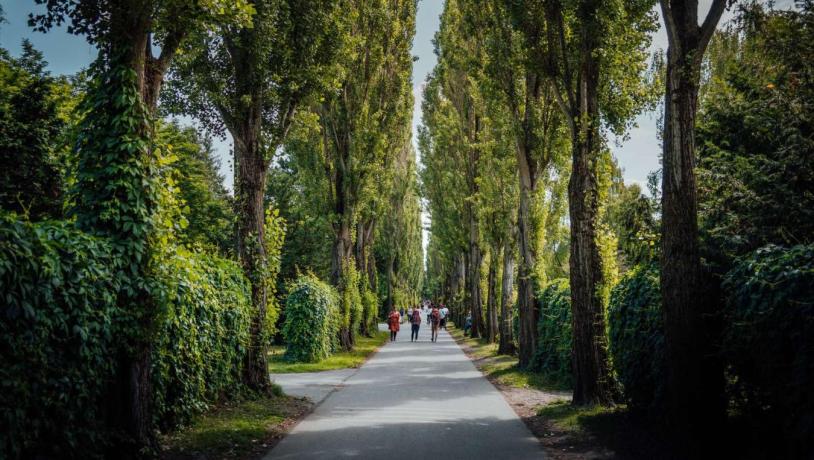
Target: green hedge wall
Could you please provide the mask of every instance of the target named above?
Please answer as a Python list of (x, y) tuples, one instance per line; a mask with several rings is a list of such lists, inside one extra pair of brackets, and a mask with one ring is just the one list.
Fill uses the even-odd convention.
[[(113, 432), (105, 426), (106, 413), (117, 357), (122, 353), (121, 328), (131, 319), (117, 307), (117, 296), (121, 286), (116, 277), (116, 263), (108, 243), (80, 232), (68, 223), (29, 223), (7, 214), (0, 214), (0, 289), (3, 301), (0, 323), (0, 458), (101, 458)], [(158, 299), (164, 312), (154, 342), (153, 368), (156, 426), (164, 429), (182, 423), (218, 399), (240, 389), (239, 375), (249, 333), (250, 307), (248, 285), (237, 263), (179, 249), (176, 255), (159, 262), (156, 280), (166, 297)]]
[(662, 316), (658, 265), (642, 265), (630, 270), (612, 290), (609, 308), (609, 327), (610, 349), (614, 367), (622, 384), (625, 398), (631, 410), (638, 411), (655, 415), (664, 402), (664, 380), (666, 376), (664, 371), (665, 347)]
[(244, 354), (249, 342), (251, 318), (251, 306), (249, 285), (237, 263), (214, 256), (190, 252), (180, 249), (177, 255), (162, 265), (161, 281), (168, 286), (171, 297), (164, 300), (167, 307), (165, 318), (158, 333), (153, 356), (153, 377), (155, 390), (157, 423), (163, 430), (186, 422), (194, 415), (203, 411), (213, 402), (233, 394), (241, 389), (240, 376)]
[(571, 385), (573, 380), (572, 367), (572, 332), (569, 280), (559, 279), (549, 283), (538, 296), (538, 300), (540, 307), (540, 317), (538, 321), (538, 342), (532, 364), (533, 369), (542, 372), (562, 385)]
[(734, 376), (731, 390), (738, 407), (749, 415), (768, 420), (776, 426), (802, 450), (808, 450), (809, 454), (814, 446), (814, 344), (814, 245), (801, 245), (790, 248), (768, 246), (739, 261), (725, 277), (723, 286), (726, 297), (726, 324), (723, 349)]
[(282, 330), (287, 346), (285, 357), (288, 361), (299, 362), (316, 362), (326, 358), (338, 348), (337, 336), (342, 319), (339, 306), (339, 296), (334, 288), (321, 281), (313, 275), (300, 275), (289, 287), (285, 311), (286, 315)]
[(116, 300), (118, 284), (110, 269), (114, 264), (109, 246), (103, 241), (86, 235), (63, 223), (30, 224), (5, 214), (0, 216), (0, 291), (3, 297), (3, 308), (0, 314), (0, 403), (0, 458), (31, 458), (40, 455), (59, 458), (91, 456), (106, 442), (107, 434), (103, 424), (105, 391), (113, 374), (116, 349), (115, 332), (117, 317)]

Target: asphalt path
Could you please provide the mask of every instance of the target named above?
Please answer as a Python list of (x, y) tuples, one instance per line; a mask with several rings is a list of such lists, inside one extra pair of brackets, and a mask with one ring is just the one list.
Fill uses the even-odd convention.
[(270, 459), (326, 459), (345, 458), (368, 459), (543, 459), (543, 452), (538, 442), (492, 384), (486, 380), (448, 334), (442, 330), (436, 343), (431, 343), (429, 326), (423, 324), (418, 342), (410, 342), (409, 325), (403, 325), (397, 341), (387, 344), (359, 369), (348, 376), (342, 375), (340, 380), (318, 403), (314, 411), (294, 428), (265, 458)]

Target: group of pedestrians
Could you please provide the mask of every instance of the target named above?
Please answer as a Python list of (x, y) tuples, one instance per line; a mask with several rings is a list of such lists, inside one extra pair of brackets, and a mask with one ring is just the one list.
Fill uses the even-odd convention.
[(429, 305), (426, 303), (420, 307), (416, 306), (406, 309), (402, 308), (398, 310), (394, 307), (388, 316), (388, 327), (390, 331), (390, 340), (395, 341), (403, 319), (406, 319), (411, 325), (411, 342), (418, 341), (420, 327), (426, 317), (427, 324), (431, 327), (431, 341), (436, 343), (438, 335), (438, 331), (442, 328), (446, 330), (446, 323), (449, 312), (445, 305), (438, 305), (430, 302)]

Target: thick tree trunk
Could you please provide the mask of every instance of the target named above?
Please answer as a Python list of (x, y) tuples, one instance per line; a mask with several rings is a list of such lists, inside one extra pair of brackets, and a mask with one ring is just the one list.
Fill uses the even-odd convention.
[(520, 195), (518, 217), (518, 231), (517, 235), (520, 258), (518, 281), (519, 334), (518, 338), (519, 354), (519, 366), (524, 368), (529, 366), (535, 353), (537, 342), (537, 324), (539, 317), (539, 310), (535, 295), (537, 280), (534, 270), (536, 262), (534, 217), (532, 213), (532, 202), (535, 191), (536, 182), (532, 169), (532, 165), (524, 149), (518, 153), (518, 159), (520, 183)]
[[(351, 224), (349, 215), (340, 214), (342, 217), (336, 227), (337, 228), (332, 257), (332, 284), (341, 288), (342, 282), (342, 278), (352, 258), (353, 244), (351, 236)], [(354, 334), (348, 322), (343, 320), (339, 332), (339, 338), (340, 346), (345, 350), (351, 350), (354, 344), (353, 339)], [(340, 314), (344, 317), (350, 317), (349, 306), (342, 303), (341, 307), (343, 310)]]
[(489, 269), (487, 282), (488, 286), (485, 335), (488, 343), (494, 343), (497, 335), (497, 273), (497, 267), (499, 263), (499, 250), (492, 249), (490, 256)]
[[(119, 293), (118, 302), (123, 309), (131, 309), (138, 305), (141, 311), (139, 327), (145, 333), (123, 338), (122, 343), (128, 342), (129, 351), (122, 351), (117, 364), (116, 383), (111, 391), (115, 398), (111, 403), (111, 425), (125, 432), (134, 446), (113, 446), (121, 458), (138, 458), (141, 451), (153, 456), (158, 450), (158, 443), (155, 436), (153, 420), (153, 393), (151, 373), (151, 361), (153, 337), (146, 332), (153, 330), (157, 312), (157, 306), (150, 292), (142, 291), (134, 294)], [(140, 95), (142, 107), (148, 111), (148, 116), (152, 116), (155, 106), (147, 96), (149, 87), (146, 49), (149, 45), (149, 31), (151, 27), (151, 6), (149, 1), (141, 0), (125, 6), (113, 7), (110, 16), (111, 42), (110, 58), (113, 65), (125, 65), (135, 72), (137, 89)], [(126, 230), (116, 233), (113, 238), (140, 243), (145, 249), (138, 254), (124, 252), (120, 257), (141, 260), (138, 276), (149, 276), (150, 247), (147, 241), (133, 241), (134, 235)], [(148, 123), (137, 126), (132, 134), (148, 141), (152, 135), (152, 126)], [(156, 211), (155, 203), (146, 203), (148, 219)], [(153, 152), (137, 150), (132, 154), (152, 156)], [(113, 75), (111, 81), (120, 81), (118, 75)], [(109, 70), (117, 74), (120, 70), (114, 67)], [(145, 158), (138, 158), (134, 163), (142, 163)], [(146, 193), (135, 193), (136, 196), (150, 196)]]
[(264, 243), (264, 226), (265, 220), (264, 197), (268, 164), (259, 144), (260, 126), (259, 111), (249, 111), (246, 118), (229, 127), (234, 140), (235, 164), (236, 168), (235, 181), (235, 202), (237, 218), (237, 237), (238, 255), (245, 273), (250, 282), (253, 308), (250, 343), (244, 360), (243, 383), (253, 390), (260, 391), (267, 391), (270, 385), (267, 363), (267, 348), (261, 339), (266, 315), (267, 301), (266, 281), (264, 277), (264, 269), (266, 262), (266, 255)]
[(515, 348), (513, 337), (513, 333), (511, 307), (511, 301), (513, 284), (514, 258), (510, 240), (507, 237), (503, 250), (503, 262), (502, 279), (501, 298), (500, 329), (498, 354), (514, 354)]
[(477, 223), (473, 223), (475, 218), (471, 218), (470, 227), (470, 234), (469, 251), (467, 273), (467, 306), (471, 309), (472, 319), (472, 326), (470, 332), (471, 338), (480, 338), (483, 332), (482, 319), (482, 301), (480, 281), (481, 281), (481, 273), (480, 269), (482, 260), (482, 255), (480, 247), (478, 243), (479, 235), (477, 227)]
[[(604, 282), (600, 249), (598, 245), (596, 231), (599, 215), (597, 173), (600, 146), (598, 94), (599, 76), (599, 63), (595, 51), (597, 47), (595, 31), (590, 29), (591, 20), (583, 19), (585, 23), (583, 27), (576, 115), (578, 131), (572, 133), (573, 154), (572, 173), (569, 184), (569, 203), (571, 230), (570, 261), (570, 284), (572, 308), (573, 358), (574, 390), (573, 403), (577, 405), (604, 404), (613, 404), (614, 386), (611, 374), (607, 346), (607, 338), (603, 300), (600, 296), (600, 290)], [(586, 8), (590, 15), (596, 8)]]
[(714, 321), (709, 320), (715, 301), (705, 287), (708, 283), (703, 274), (700, 256), (697, 217), (697, 194), (695, 174), (695, 142), (694, 133), (701, 58), (693, 59), (704, 53), (694, 46), (686, 47), (684, 53), (673, 49), (672, 44), (668, 54), (667, 84), (665, 98), (665, 113), (663, 165), (661, 285), (665, 334), (668, 381), (667, 391), (670, 424), (683, 431), (695, 430), (703, 435), (711, 427), (722, 421), (725, 411), (723, 397), (723, 369), (714, 352)]

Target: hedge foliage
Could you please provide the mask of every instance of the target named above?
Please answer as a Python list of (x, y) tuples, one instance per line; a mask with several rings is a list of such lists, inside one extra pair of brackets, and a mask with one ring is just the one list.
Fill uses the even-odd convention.
[(378, 303), (378, 298), (375, 292), (367, 288), (367, 284), (363, 282), (364, 286), (361, 295), (363, 310), (363, 331), (372, 336), (377, 331), (378, 317), (379, 312)]
[(625, 398), (631, 410), (646, 412), (655, 415), (659, 408), (663, 407), (664, 398), (665, 364), (665, 349), (658, 265), (640, 265), (629, 271), (612, 291), (609, 309), (609, 322), (610, 350), (617, 375), (622, 384)]
[(538, 342), (532, 364), (533, 369), (543, 372), (549, 377), (564, 385), (571, 385), (573, 379), (572, 368), (572, 333), (570, 291), (568, 280), (564, 279), (558, 279), (549, 283), (538, 296), (538, 300), (540, 307), (540, 317), (538, 321)]
[[(67, 223), (30, 223), (5, 214), (0, 215), (0, 290), (5, 304), (0, 316), (0, 407), (7, 408), (0, 417), (0, 458), (30, 458), (40, 456), (51, 458), (100, 458), (113, 433), (106, 428), (106, 407), (118, 359), (126, 352), (125, 329), (132, 327), (131, 316), (117, 305), (122, 285), (117, 279), (116, 253), (105, 240), (89, 236)], [(226, 394), (240, 390), (240, 370), (249, 334), (250, 314), (249, 288), (238, 264), (217, 257), (188, 252), (179, 248), (176, 255), (160, 261), (154, 282), (162, 296), (156, 299), (162, 311), (153, 349), (153, 375), (156, 427), (167, 428), (182, 423)]]
[(800, 245), (788, 249), (770, 245), (739, 261), (726, 276), (723, 284), (727, 297), (726, 308), (727, 318), (723, 349), (735, 375), (733, 392), (740, 409), (756, 417), (767, 417), (778, 426), (801, 447), (814, 448), (814, 399), (811, 394), (814, 384), (814, 245)]
[(153, 353), (153, 374), (157, 422), (162, 429), (170, 428), (186, 422), (194, 415), (206, 410), (211, 403), (240, 390), (240, 375), (242, 363), (249, 340), (252, 308), (248, 283), (237, 263), (214, 256), (189, 252), (181, 249), (177, 255), (162, 265), (162, 280), (170, 289), (171, 297), (163, 301), (167, 308)]
[(323, 282), (313, 275), (300, 275), (289, 287), (289, 292), (286, 302), (286, 315), (282, 330), (287, 346), (285, 357), (288, 361), (299, 362), (317, 362), (327, 357), (338, 348), (337, 340), (340, 324), (342, 320), (338, 306), (339, 298), (335, 289)]
[(115, 265), (110, 246), (102, 240), (88, 236), (64, 223), (31, 224), (3, 214), (0, 218), (0, 287), (4, 306), (0, 315), (0, 407), (4, 408), (0, 422), (0, 458), (28, 458), (40, 455), (62, 458), (85, 450), (90, 457), (107, 438), (103, 423), (104, 415), (102, 409), (107, 385), (113, 374), (116, 349), (117, 293), (119, 285), (110, 268)]
[(355, 336), (361, 325), (363, 318), (363, 312), (362, 297), (359, 288), (360, 275), (353, 260), (350, 260), (343, 270), (339, 288), (340, 300), (339, 304), (341, 312), (340, 337), (346, 337), (348, 342), (342, 345), (352, 347), (355, 342)]

